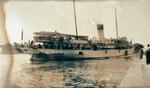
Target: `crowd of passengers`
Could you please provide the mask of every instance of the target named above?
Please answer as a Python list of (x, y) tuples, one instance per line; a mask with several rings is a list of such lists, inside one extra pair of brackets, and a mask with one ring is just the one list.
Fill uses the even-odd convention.
[(86, 44), (80, 44), (66, 43), (67, 44), (63, 43), (53, 43), (55, 42), (51, 43), (53, 42), (49, 43), (42, 43), (34, 44), (33, 41), (27, 43), (21, 44), (21, 47), (26, 47), (36, 49), (66, 49), (81, 50), (87, 50), (85, 49), (90, 50), (97, 50), (110, 48), (108, 49), (113, 48), (115, 47), (115, 45), (111, 44), (107, 45), (109, 44), (88, 44), (90, 43)]
[(125, 45), (123, 45), (118, 47), (114, 44), (71, 44), (67, 43), (69, 44), (57, 43), (58, 44), (54, 43), (56, 44), (52, 43), (45, 43), (33, 44), (32, 42), (30, 43), (26, 43), (21, 45), (21, 47), (26, 47), (36, 49), (66, 49), (81, 50), (94, 50), (109, 49), (113, 49), (117, 47), (119, 49), (126, 49), (130, 47), (131, 46)]
[[(116, 48), (116, 45), (114, 44), (88, 44), (90, 43), (86, 44), (80, 44), (66, 43), (68, 44), (60, 43), (44, 43), (42, 44), (40, 43), (36, 45), (32, 44), (30, 44), (30, 47), (35, 49), (39, 49), (43, 48), (48, 49), (66, 49), (81, 50), (95, 50), (108, 49), (112, 49)], [(119, 46), (118, 49), (120, 48), (121, 49), (125, 49), (130, 47), (126, 45), (121, 45), (123, 46)]]
[(53, 49), (70, 49), (77, 50), (75, 49), (83, 50), (87, 49), (94, 50), (98, 50), (104, 48), (102, 49), (107, 48), (109, 47), (105, 45), (101, 46), (99, 46), (95, 44), (44, 44), (43, 46), (39, 44), (38, 47), (38, 48), (42, 48)]
[[(79, 39), (78, 37), (78, 41), (79, 40), (87, 41), (87, 44), (83, 44), (77, 43), (79, 44), (75, 43), (71, 43), (70, 40), (74, 38), (70, 37), (64, 37), (66, 38), (62, 37), (57, 38), (51, 37), (39, 37), (41, 36), (37, 37), (37, 36), (35, 37), (34, 35), (34, 40), (41, 42), (39, 41), (44, 40), (45, 40), (50, 42), (45, 42), (37, 44), (34, 43), (34, 41), (29, 42), (25, 44), (22, 44), (22, 47), (27, 47), (35, 49), (45, 48), (46, 49), (66, 49), (81, 50), (86, 50), (84, 49), (91, 50), (95, 50), (108, 49), (112, 49), (117, 48), (115, 47), (123, 49), (121, 48), (125, 48), (124, 49), (131, 47), (126, 44), (121, 44), (119, 45), (121, 46), (117, 47), (116, 44), (104, 44), (106, 43), (97, 44), (91, 43), (91, 41), (86, 38)], [(67, 41), (69, 42), (64, 42)]]

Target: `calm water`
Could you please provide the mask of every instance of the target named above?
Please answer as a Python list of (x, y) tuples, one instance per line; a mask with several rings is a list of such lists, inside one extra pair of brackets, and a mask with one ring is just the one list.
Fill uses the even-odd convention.
[[(77, 87), (75, 88), (92, 87), (96, 87), (101, 88), (102, 86), (106, 86), (112, 88), (114, 88), (114, 86), (118, 86), (125, 75), (127, 70), (128, 70), (130, 63), (131, 60), (130, 59), (126, 60), (125, 58), (114, 58), (103, 60), (95, 60), (75, 61), (53, 61), (38, 63), (40, 62), (33, 63), (29, 61), (29, 60), (31, 56), (29, 55), (21, 54), (17, 54), (19, 55), (13, 55), (14, 57), (14, 61), (12, 73), (11, 78), (13, 88), (58, 88), (62, 87), (69, 88)], [(4, 71), (5, 73), (7, 69), (8, 57), (7, 55), (0, 55), (0, 75), (4, 75)], [(2, 79), (4, 76), (3, 77), (1, 76), (0, 79), (0, 84), (2, 85), (3, 83)]]

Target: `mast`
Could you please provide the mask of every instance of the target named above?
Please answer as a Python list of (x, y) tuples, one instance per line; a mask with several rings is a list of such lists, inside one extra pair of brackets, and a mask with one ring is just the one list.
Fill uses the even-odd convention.
[(78, 38), (78, 33), (77, 24), (76, 13), (75, 4), (75, 0), (73, 0), (73, 4), (74, 12), (74, 18), (75, 24), (76, 34), (77, 40)]
[(117, 42), (118, 40), (118, 27), (117, 16), (116, 7), (115, 10), (115, 22), (116, 28), (116, 32)]

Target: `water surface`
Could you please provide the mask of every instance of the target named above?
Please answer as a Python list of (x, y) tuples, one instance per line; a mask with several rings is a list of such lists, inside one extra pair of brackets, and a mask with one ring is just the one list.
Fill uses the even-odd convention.
[[(30, 60), (28, 60), (32, 57), (30, 55), (22, 54), (17, 54), (12, 56), (14, 56), (14, 61), (11, 78), (13, 88), (53, 88), (57, 87), (58, 88), (63, 87), (67, 88), (69, 87), (73, 88), (73, 87), (77, 88), (86, 87), (99, 87), (108, 86), (111, 88), (117, 87), (119, 86), (121, 81), (125, 75), (130, 65), (130, 59), (120, 58), (111, 58), (103, 60), (94, 60), (74, 61), (58, 61), (38, 62), (30, 62)], [(5, 67), (7, 60), (6, 61), (7, 56), (6, 55), (2, 55), (0, 56), (4, 58), (0, 61), (2, 64), (0, 64), (0, 72), (5, 71)], [(1, 81), (0, 81), (1, 83), (3, 82)]]

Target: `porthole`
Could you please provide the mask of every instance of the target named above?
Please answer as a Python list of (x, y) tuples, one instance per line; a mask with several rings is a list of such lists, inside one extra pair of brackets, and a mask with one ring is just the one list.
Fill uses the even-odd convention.
[(83, 52), (81, 51), (80, 50), (79, 55), (83, 55)]

